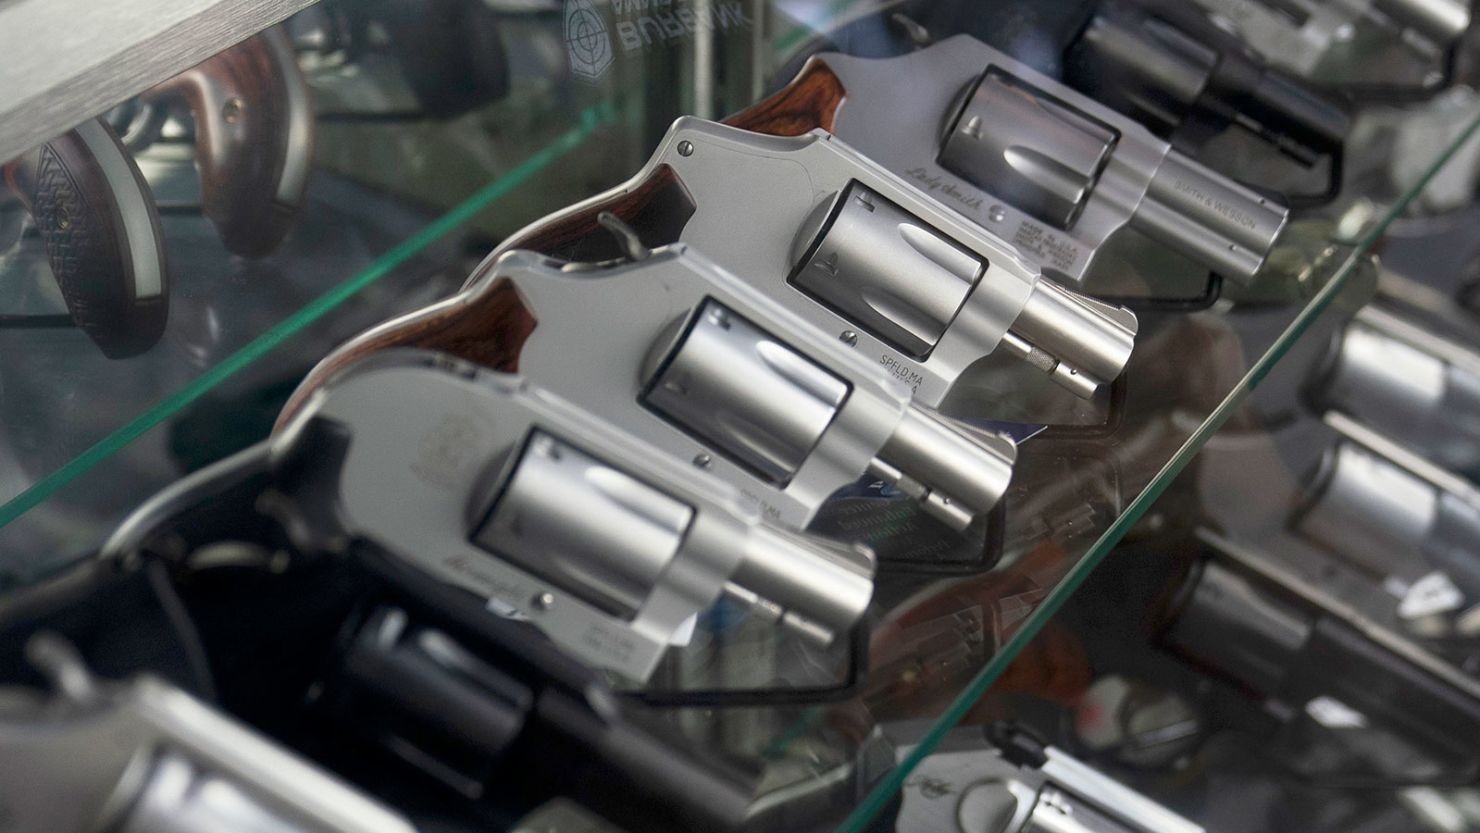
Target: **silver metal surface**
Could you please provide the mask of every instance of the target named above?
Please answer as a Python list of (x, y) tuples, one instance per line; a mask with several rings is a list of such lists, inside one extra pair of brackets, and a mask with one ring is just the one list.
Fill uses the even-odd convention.
[(306, 78), (298, 68), (296, 55), (285, 31), (279, 28), (264, 32), (264, 37), (276, 60), (286, 68), (283, 76), (286, 83), (284, 107), (287, 117), (286, 157), (275, 187), (275, 201), (288, 209), (296, 210), (303, 199), (312, 165), (312, 150), (315, 128), (313, 106)]
[(1237, 282), (1249, 281), (1260, 268), (1286, 223), (1286, 208), (1183, 156), (1138, 123), (1074, 91), (964, 34), (900, 57), (878, 60), (828, 53), (818, 57), (839, 77), (848, 95), (833, 124), (836, 135), (984, 229), (1001, 236), (1025, 258), (1051, 275), (1081, 285), (1094, 268), (1096, 252), (1116, 233), (1129, 226)]
[(77, 126), (76, 130), (100, 168), (109, 189), (108, 197), (115, 202), (125, 238), (123, 243), (128, 253), (133, 294), (136, 299), (156, 298), (165, 292), (164, 260), (153, 219), (154, 215), (148, 202), (153, 198), (142, 191), (127, 159), (99, 120), (91, 119)]
[[(888, 371), (748, 283), (681, 244), (660, 249), (643, 261), (570, 271), (563, 264), (526, 252), (508, 252), (478, 271), (476, 281), (457, 297), (362, 335), (356, 343), (458, 305), (470, 303), (504, 279), (512, 282), (537, 325), (518, 357), (521, 372), (534, 383), (589, 410), (681, 461), (708, 457), (707, 470), (737, 488), (769, 518), (789, 527), (803, 528), (832, 494), (869, 472), (912, 491), (929, 508), (950, 506), (941, 518), (953, 523), (985, 515), (1007, 489), (1016, 450), (1012, 443), (1000, 435), (959, 431), (937, 433), (934, 444), (905, 459), (882, 451), (909, 414), (926, 411)], [(703, 372), (730, 375), (726, 380), (689, 379), (728, 420), (752, 419), (753, 423), (734, 430), (714, 426), (696, 431), (642, 401), (665, 362), (698, 318), (700, 309), (713, 302), (769, 337), (751, 345), (771, 354), (718, 363), (706, 349)], [(751, 462), (733, 455), (729, 443), (747, 441), (770, 449), (795, 447), (800, 443), (766, 435), (773, 429), (797, 437), (810, 437), (830, 406), (837, 409), (803, 460), (782, 484), (760, 473)], [(972, 460), (969, 484), (941, 479), (959, 460)], [(806, 402), (808, 417), (782, 411), (794, 402)], [(750, 390), (752, 402), (740, 403), (738, 397), (759, 377), (768, 381)], [(715, 147), (700, 134), (694, 134), (701, 155)], [(835, 379), (847, 383), (847, 398), (838, 399)], [(708, 437), (722, 434), (727, 445), (716, 445)], [(753, 376), (756, 366), (765, 366), (765, 376)], [(787, 398), (768, 402), (780, 390)]]
[(649, 592), (678, 553), (694, 513), (693, 508), (562, 441), (537, 430), (530, 437), (489, 518), (474, 534), (474, 542), (507, 558), (521, 568), (569, 592), (582, 593), (598, 607), (626, 619), (636, 614)]
[[(689, 117), (677, 119), (644, 168), (628, 182), (535, 223), (514, 238), (626, 193), (667, 167), (675, 173), (696, 207), (679, 238), (808, 324), (837, 338), (847, 331), (856, 334), (855, 351), (908, 384), (921, 404), (937, 408), (963, 372), (1011, 339), (1030, 342), (1040, 338), (1045, 370), (1078, 368), (1087, 379), (1105, 383), (1119, 375), (1133, 346), (1137, 323), (1130, 311), (1083, 299), (1048, 341), (1021, 318), (1034, 289), (1052, 285), (1012, 245), (931, 199), (928, 195), (822, 130), (798, 137), (767, 136)], [(841, 286), (827, 289), (827, 278), (815, 270), (836, 263)], [(867, 196), (875, 211), (842, 200), (850, 192)], [(1112, 367), (1105, 364), (1105, 345), (1115, 345)], [(1069, 389), (1084, 396), (1087, 386), (1078, 379)], [(502, 250), (496, 250), (480, 271), (486, 271)]]
[[(274, 440), (275, 454), (290, 454), (310, 421), (318, 419), (341, 425), (351, 439), (335, 488), (339, 514), (348, 532), (369, 539), (418, 569), (525, 615), (564, 649), (585, 662), (643, 682), (690, 619), (727, 593), (770, 613), (802, 635), (828, 641), (857, 622), (872, 596), (872, 558), (867, 550), (816, 537), (768, 530), (732, 487), (644, 440), (639, 432), (625, 431), (615, 401), (593, 413), (521, 378), (488, 371), (421, 351), (397, 350), (374, 355), (334, 378)], [(635, 365), (633, 360), (625, 398), (635, 411)], [(523, 362), (532, 379), (555, 378)], [(540, 330), (556, 322), (541, 316)]]
[(1322, 584), (1315, 583), (1284, 558), (1266, 553), (1204, 528), (1198, 528), (1197, 539), (1211, 547), (1223, 557), (1256, 576), (1268, 581), (1309, 605), (1322, 614), (1328, 615), (1350, 627), (1369, 640), (1472, 698), (1480, 698), (1480, 681), (1380, 622), (1366, 610)]
[(1316, 397), (1322, 406), (1344, 412), (1447, 469), (1462, 471), (1480, 469), (1480, 355), (1380, 308), (1370, 305), (1362, 309), (1335, 342), (1322, 377), (1317, 380)]
[(52, 670), (63, 682), (57, 695), (29, 709), (6, 708), (0, 716), (0, 796), (7, 830), (53, 833), (85, 833), (98, 830), (158, 833), (415, 833), (410, 823), (369, 797), (168, 684), (145, 675), (120, 685), (93, 681), (79, 663), (63, 659), (67, 664)]
[(784, 486), (803, 463), (832, 422), (850, 389), (845, 381), (712, 299), (701, 307), (684, 336), (666, 358), (643, 397), (644, 404), (756, 472), (771, 483)]
[(1463, 34), (1470, 24), (1470, 6), (1462, 0), (1285, 0), (1298, 14), (1275, 8), (1261, 0), (1194, 0), (1217, 21), (1234, 32), (1248, 45), (1271, 63), (1306, 76), (1313, 75), (1334, 47), (1350, 40), (1357, 24), (1376, 25), (1393, 30), (1394, 40), (1416, 49), (1423, 49), (1407, 31), (1427, 41), (1426, 52), (1435, 53), (1446, 48)]
[[(940, 749), (919, 762), (904, 787), (900, 809), (893, 829), (899, 833), (1202, 833), (1203, 828), (1053, 747), (1044, 747), (1046, 760), (1041, 768), (1020, 767), (1004, 759), (999, 752), (977, 736), (967, 741), (962, 731), (945, 742)], [(903, 745), (896, 754), (902, 758), (911, 748)]]
[(855, 184), (839, 197), (835, 215), (811, 245), (810, 254), (792, 280), (798, 287), (842, 312), (917, 360), (928, 356), (975, 287), (986, 267), (983, 260), (920, 224), (917, 219), (864, 186)]
[(1298, 521), (1296, 531), (1380, 577), (1399, 571), (1420, 553), (1423, 543), (1437, 519), (1440, 495), (1436, 489), (1399, 467), (1353, 444), (1343, 442), (1329, 452), (1315, 488), (1319, 491)]
[(82, 4), (64, 0), (11, 0), (0, 4), (0, 66), (0, 160), (8, 160), (94, 116), (308, 6), (312, 0), (145, 0), (123, 4)]
[(1016, 206), (1036, 218), (1062, 228), (1071, 227), (1092, 192), (1112, 150), (1117, 135), (1111, 129), (1053, 100), (1045, 93), (1001, 71), (988, 71), (969, 95), (942, 144), (938, 160), (942, 166)]
[(1442, 469), (1398, 443), (1339, 412), (1328, 412), (1323, 419), (1345, 439), (1325, 454), (1309, 505), (1297, 518), (1297, 531), (1380, 577), (1395, 575), (1409, 579), (1432, 570), (1441, 571), (1472, 598), (1480, 598), (1480, 490), (1464, 479)]

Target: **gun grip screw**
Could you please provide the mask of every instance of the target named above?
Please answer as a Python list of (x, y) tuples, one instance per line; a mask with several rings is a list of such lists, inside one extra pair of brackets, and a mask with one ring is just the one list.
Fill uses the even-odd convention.
[(228, 124), (235, 124), (240, 118), (244, 106), (243, 102), (240, 98), (234, 97), (227, 100), (222, 107), (222, 117)]

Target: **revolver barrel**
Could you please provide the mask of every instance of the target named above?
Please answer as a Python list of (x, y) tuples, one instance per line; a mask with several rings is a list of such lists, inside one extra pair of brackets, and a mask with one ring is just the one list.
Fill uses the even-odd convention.
[(1250, 280), (1261, 267), (1285, 224), (1286, 209), (1255, 192), (1205, 168), (1175, 150), (1169, 150), (1153, 177), (1146, 195), (1131, 219), (1132, 225), (1158, 241), (1182, 253), (1208, 263), (1214, 271), (1235, 279)]

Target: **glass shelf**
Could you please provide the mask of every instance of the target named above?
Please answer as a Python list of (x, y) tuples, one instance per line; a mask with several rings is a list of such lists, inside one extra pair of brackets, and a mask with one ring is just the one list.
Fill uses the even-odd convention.
[[(332, 348), (364, 329), (454, 293), (488, 250), (526, 224), (620, 182), (637, 170), (673, 118), (690, 112), (718, 118), (759, 100), (789, 78), (819, 33), (902, 5), (866, 2), (771, 3), (725, 2), (729, 23), (657, 43), (644, 33), (594, 80), (573, 75), (558, 3), (529, 3), (495, 13), (507, 51), (503, 91), (451, 115), (432, 114), (461, 104), (425, 98), (396, 43), (325, 46), (339, 19), (305, 13), (287, 24), (316, 107), (313, 177), (290, 236), (267, 258), (247, 259), (227, 252), (200, 209), (202, 186), (194, 171), (190, 117), (179, 114), (137, 158), (156, 196), (174, 283), (169, 323), (159, 344), (133, 359), (107, 360), (78, 329), (0, 328), (7, 361), (0, 376), (6, 439), (0, 460), (0, 588), (28, 584), (92, 554), (129, 511), (164, 485), (265, 437), (296, 383)], [(864, 644), (802, 657), (815, 681), (843, 686), (861, 651), (868, 667), (846, 696), (816, 703), (779, 695), (770, 704), (680, 703), (683, 690), (723, 679), (751, 693), (795, 648), (745, 623), (673, 657), (660, 676), (674, 688), (659, 711), (695, 743), (766, 768), (756, 818), (848, 833), (874, 829), (916, 767), (982, 700), (1075, 592), (1132, 529), (1175, 522), (1173, 482), (1221, 429), (1238, 420), (1253, 391), (1297, 348), (1370, 301), (1380, 277), (1373, 258), (1391, 228), (1480, 126), (1471, 116), (1451, 142), (1433, 146), (1424, 172), (1396, 194), (1363, 189), (1362, 200), (1299, 215), (1253, 285), (1224, 285), (1220, 300), (1194, 308), (1138, 304), (1138, 341), (1124, 379), (1092, 408), (1067, 404), (1047, 383), (1003, 362), (954, 406), (993, 426), (1046, 422), (1072, 411), (1068, 425), (1024, 428), (1012, 487), (984, 545), (956, 546), (968, 567), (988, 549), (990, 568), (941, 570), (881, 569)], [(7, 297), (23, 300), (24, 314), (61, 314), (41, 243), (12, 204), (1, 202), (0, 279)], [(924, 721), (928, 728), (906, 755), (881, 751), (877, 727), (900, 721)], [(1140, 242), (1115, 254), (1153, 284), (1160, 269), (1187, 265), (1145, 258)], [(472, 25), (442, 33), (448, 44), (473, 32)]]

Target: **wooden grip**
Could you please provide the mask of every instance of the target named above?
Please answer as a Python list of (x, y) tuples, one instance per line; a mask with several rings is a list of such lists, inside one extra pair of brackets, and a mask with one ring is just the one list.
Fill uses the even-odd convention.
[(144, 178), (113, 132), (101, 119), (86, 123), (4, 167), (5, 180), (29, 210), (46, 248), (49, 264), (74, 322), (111, 358), (126, 358), (148, 350), (162, 335), (168, 314), (168, 280), (158, 214)]
[(724, 120), (725, 124), (763, 134), (782, 136), (798, 136), (818, 128), (831, 132), (836, 115), (845, 98), (845, 90), (841, 81), (821, 59), (814, 57), (809, 59), (795, 79), (772, 96), (734, 114)]
[(226, 50), (147, 92), (145, 98), (184, 102), (191, 110), (196, 125), (203, 212), (212, 222), (228, 251), (247, 257), (262, 257), (273, 251), (286, 235), (301, 203), (312, 152), (312, 115), (306, 84), (281, 31), (271, 29)]
[(597, 221), (603, 211), (611, 212), (639, 232), (645, 244), (654, 246), (674, 242), (694, 210), (693, 203), (672, 168), (662, 164), (646, 179), (624, 190), (583, 206), (578, 210), (517, 233), (501, 243), (498, 250), (526, 249), (565, 260), (585, 262), (598, 262), (623, 256), (612, 236)]
[[(277, 424), (280, 429), (318, 387), (345, 366), (376, 351), (396, 347), (416, 347), (443, 351), (473, 362), (506, 371), (518, 371), (518, 354), (536, 322), (520, 301), (512, 285), (501, 281), (463, 304), (454, 300), (421, 314), (395, 321), (337, 350), (309, 374), (285, 408)], [(683, 226), (696, 210), (692, 199), (672, 168), (663, 164), (644, 180), (513, 235), (500, 244), (499, 251), (523, 249), (570, 261), (593, 262), (615, 259), (624, 255), (614, 239), (597, 221), (601, 212), (610, 211), (636, 230), (645, 244), (656, 246), (677, 241)], [(825, 64), (814, 58), (785, 90), (725, 120), (729, 125), (775, 135), (800, 135), (818, 127), (829, 129), (845, 94), (841, 82)]]
[(362, 336), (335, 351), (309, 373), (287, 403), (278, 419), (277, 428), (281, 428), (306, 401), (311, 394), (340, 370), (361, 358), (382, 350), (398, 347), (412, 347), (441, 351), (474, 363), (507, 372), (518, 372), (519, 356), (524, 344), (535, 329), (536, 321), (510, 281), (501, 280), (474, 295), (458, 296), (440, 305), (396, 321)]

